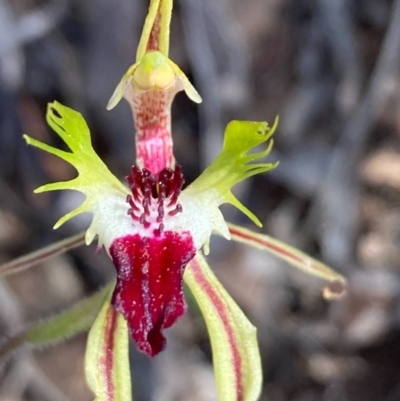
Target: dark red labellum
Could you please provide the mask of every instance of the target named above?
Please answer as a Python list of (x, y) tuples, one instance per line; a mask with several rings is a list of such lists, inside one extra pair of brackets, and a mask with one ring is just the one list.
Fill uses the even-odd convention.
[(110, 253), (117, 271), (117, 283), (112, 300), (113, 305), (127, 320), (131, 334), (137, 345), (138, 349), (150, 356), (154, 356), (164, 349), (166, 340), (162, 333), (163, 329), (170, 327), (186, 310), (186, 304), (183, 292), (183, 275), (186, 265), (195, 256), (195, 250), (190, 233), (178, 233), (167, 231), (153, 237), (143, 237), (138, 234), (130, 235), (116, 239), (110, 247)]

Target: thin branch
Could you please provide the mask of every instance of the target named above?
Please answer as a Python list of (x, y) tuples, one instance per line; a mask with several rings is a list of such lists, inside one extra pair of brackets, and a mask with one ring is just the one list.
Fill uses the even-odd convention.
[(82, 245), (85, 243), (85, 231), (76, 235), (60, 241), (26, 255), (13, 260), (0, 266), (0, 276), (15, 274), (37, 265), (66, 252)]

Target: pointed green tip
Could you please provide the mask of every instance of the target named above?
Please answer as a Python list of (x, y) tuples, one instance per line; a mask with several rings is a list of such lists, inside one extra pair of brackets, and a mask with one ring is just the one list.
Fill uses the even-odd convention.
[(122, 97), (119, 90), (119, 85), (115, 90), (108, 102), (105, 109), (109, 111), (115, 108), (121, 99)]
[(32, 142), (31, 139), (27, 134), (23, 134), (23, 138), (25, 141), (27, 145), (31, 145)]
[(262, 227), (262, 223), (261, 222), (253, 212), (252, 212), (245, 206), (233, 195), (231, 191), (229, 191), (224, 197), (226, 202), (228, 202), (239, 210), (244, 214), (251, 220), (259, 227), (261, 228)]

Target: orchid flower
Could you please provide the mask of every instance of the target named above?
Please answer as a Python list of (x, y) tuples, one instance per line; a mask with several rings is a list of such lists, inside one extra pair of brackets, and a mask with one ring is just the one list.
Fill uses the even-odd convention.
[[(196, 103), (202, 99), (182, 71), (168, 56), (172, 0), (152, 0), (139, 44), (135, 64), (128, 69), (108, 103), (107, 109), (113, 109), (123, 97), (132, 107), (136, 134), (136, 160), (124, 183), (114, 176), (93, 149), (89, 129), (81, 114), (57, 102), (49, 104), (46, 116), (47, 122), (68, 147), (69, 151), (61, 150), (24, 135), (27, 143), (54, 155), (73, 165), (79, 176), (69, 181), (46, 184), (36, 189), (36, 193), (58, 190), (75, 190), (85, 194), (85, 199), (81, 205), (58, 220), (55, 229), (79, 214), (89, 212), (94, 217), (84, 236), (87, 245), (97, 237), (99, 247), (104, 247), (115, 267), (117, 276), (109, 295), (95, 298), (104, 304), (89, 334), (86, 358), (86, 373), (88, 384), (99, 400), (130, 400), (130, 385), (128, 355), (128, 332), (134, 340), (138, 349), (153, 358), (167, 346), (163, 331), (172, 326), (187, 309), (183, 291), (183, 281), (187, 284), (202, 311), (210, 334), (219, 401), (252, 401), (257, 399), (261, 390), (262, 373), (255, 329), (219, 282), (206, 262), (204, 254), (208, 254), (210, 237), (215, 234), (266, 250), (296, 266), (333, 284), (328, 295), (340, 292), (345, 282), (342, 277), (323, 264), (276, 240), (227, 223), (218, 207), (229, 202), (259, 226), (261, 221), (230, 192), (233, 186), (243, 180), (275, 168), (278, 164), (262, 161), (270, 153), (273, 143), (271, 138), (277, 127), (278, 119), (271, 126), (264, 122), (231, 121), (226, 128), (222, 150), (209, 167), (191, 184), (183, 190), (184, 178), (181, 167), (174, 161), (170, 110), (175, 94), (182, 90)], [(71, 247), (82, 241), (75, 236), (70, 243)], [(257, 153), (251, 151), (263, 144), (265, 149)]]

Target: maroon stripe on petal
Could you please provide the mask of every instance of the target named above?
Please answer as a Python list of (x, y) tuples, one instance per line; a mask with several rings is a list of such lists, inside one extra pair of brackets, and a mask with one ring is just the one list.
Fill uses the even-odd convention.
[(117, 313), (113, 307), (109, 307), (107, 312), (105, 333), (104, 344), (102, 367), (104, 376), (106, 381), (106, 399), (110, 401), (115, 399), (114, 395), (115, 391), (113, 376), (114, 354), (114, 340), (115, 332), (117, 321)]
[(210, 283), (203, 271), (199, 263), (195, 260), (191, 264), (191, 268), (196, 281), (202, 288), (212, 302), (220, 320), (221, 320), (225, 330), (225, 334), (231, 351), (231, 362), (234, 369), (236, 396), (236, 401), (243, 401), (242, 364), (242, 359), (239, 348), (239, 343), (236, 337), (233, 327), (233, 323), (230, 318), (231, 314), (229, 308), (224, 301), (221, 295)]
[(230, 225), (229, 230), (232, 235), (255, 243), (261, 245), (261, 246), (276, 252), (287, 258), (292, 260), (295, 262), (304, 263), (304, 258), (301, 257), (274, 243), (270, 242), (266, 239), (262, 239), (258, 237), (248, 234), (245, 232), (240, 230), (236, 230), (236, 229)]
[(186, 304), (183, 292), (183, 272), (188, 262), (194, 257), (195, 253), (192, 237), (187, 233), (176, 233), (168, 231), (160, 235), (150, 238), (137, 235), (129, 235), (116, 239), (110, 247), (110, 253), (117, 271), (117, 283), (113, 296), (112, 302), (116, 309), (124, 316), (128, 323), (132, 337), (136, 342), (138, 349), (150, 356), (154, 356), (164, 349), (166, 341), (162, 333), (163, 329), (170, 327), (186, 310)]

